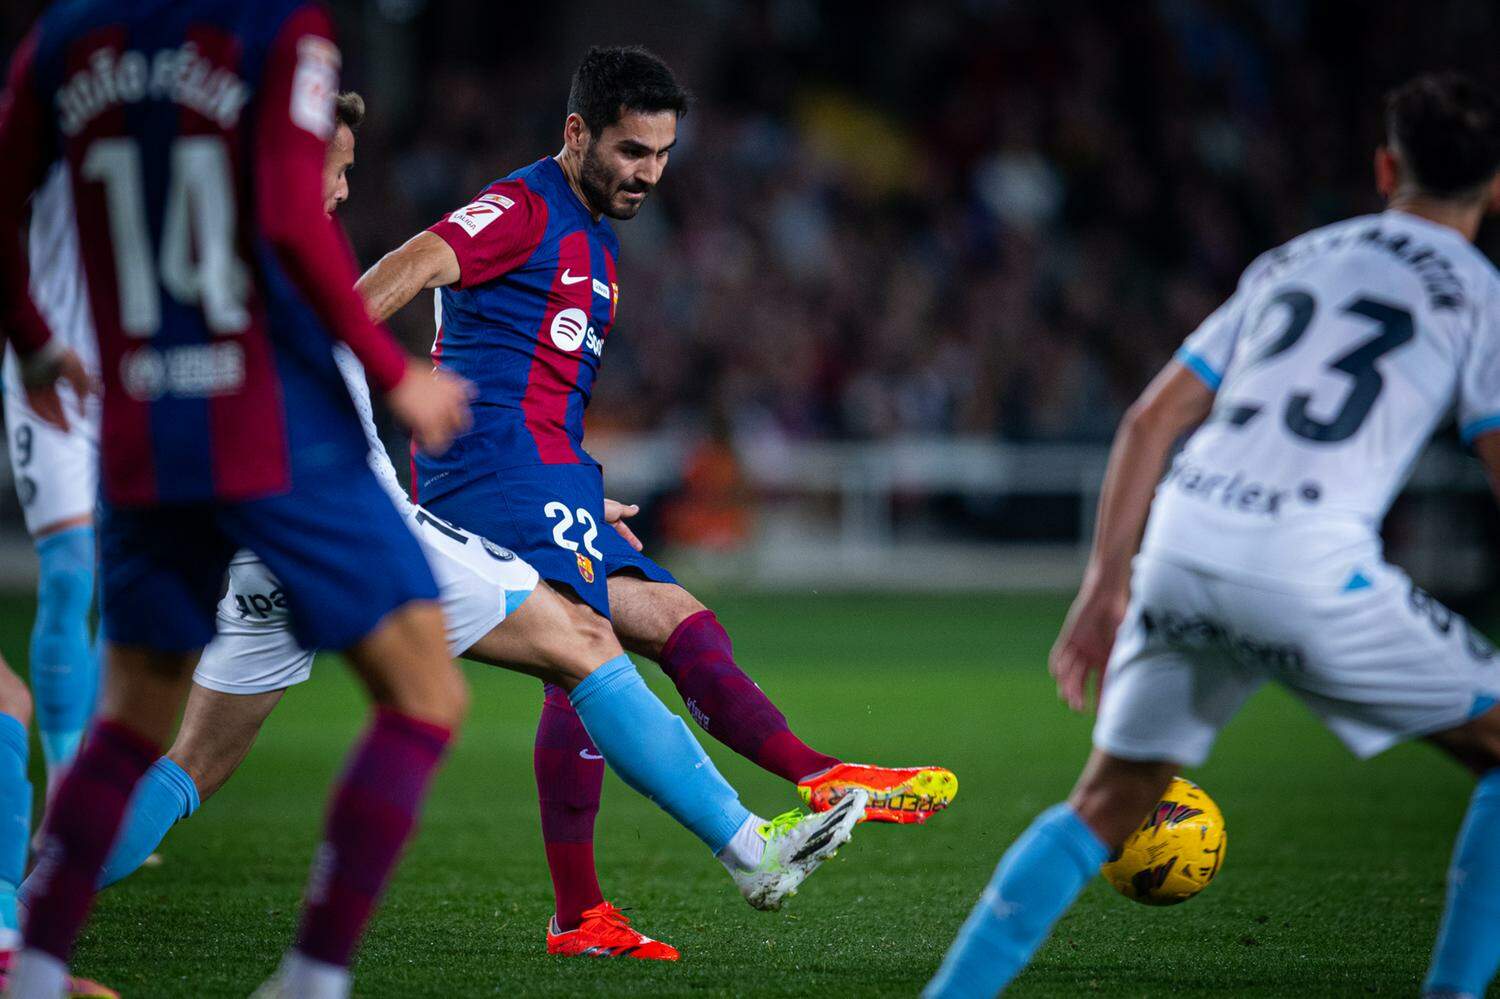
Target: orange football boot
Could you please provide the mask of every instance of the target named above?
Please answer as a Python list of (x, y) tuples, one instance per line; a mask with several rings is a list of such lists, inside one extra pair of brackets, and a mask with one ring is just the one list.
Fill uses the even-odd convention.
[(950, 804), (957, 794), (958, 780), (949, 769), (938, 767), (917, 767), (895, 768), (847, 763), (842, 763), (798, 782), (799, 797), (814, 811), (826, 811), (852, 788), (863, 788), (869, 792), (870, 798), (863, 820), (904, 824), (920, 824)]
[(555, 915), (549, 923), (547, 934), (547, 949), (550, 954), (604, 958), (626, 957), (644, 960), (677, 961), (680, 953), (672, 946), (645, 936), (631, 927), (629, 920), (620, 910), (607, 901), (583, 912), (580, 927), (566, 932), (558, 930)]
[[(120, 999), (119, 994), (111, 988), (84, 978), (68, 975), (66, 982), (66, 999)], [(8, 986), (10, 969), (14, 958), (14, 952), (6, 951), (0, 953), (0, 988)]]

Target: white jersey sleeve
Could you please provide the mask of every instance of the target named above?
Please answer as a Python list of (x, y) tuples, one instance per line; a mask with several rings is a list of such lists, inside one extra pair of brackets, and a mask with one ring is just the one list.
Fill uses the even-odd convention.
[(1244, 326), (1253, 288), (1266, 257), (1261, 257), (1245, 270), (1234, 294), (1201, 323), (1177, 351), (1176, 360), (1191, 370), (1212, 390), (1217, 392), (1228, 369)]
[(412, 504), (402, 489), (391, 461), (376, 428), (368, 384), (364, 368), (349, 348), (341, 343), (333, 346), (334, 357), (353, 401), (369, 446), (369, 465), (402, 514), (411, 511)]
[(1470, 443), (1483, 434), (1500, 430), (1500, 282), (1496, 282), (1496, 293), (1489, 303), (1482, 320), (1468, 346), (1468, 352), (1463, 364), (1456, 407), (1456, 417), (1464, 443)]

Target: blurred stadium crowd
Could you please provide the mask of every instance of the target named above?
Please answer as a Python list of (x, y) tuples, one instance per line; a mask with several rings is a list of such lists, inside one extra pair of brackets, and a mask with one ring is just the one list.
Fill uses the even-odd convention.
[[(711, 426), (734, 437), (882, 439), (905, 435), (970, 435), (1007, 440), (1106, 441), (1121, 410), (1256, 254), (1312, 225), (1376, 207), (1368, 156), (1381, 135), (1377, 100), (1387, 86), (1419, 69), (1454, 66), (1493, 80), (1500, 5), (1462, 0), (1423, 3), (1325, 0), (1149, 0), (1129, 3), (978, 0), (939, 3), (682, 0), (571, 3), (566, 12), (477, 0), (338, 0), (350, 81), (371, 99), (345, 220), (366, 263), (458, 205), (492, 178), (556, 150), (568, 77), (586, 43), (642, 40), (668, 59), (698, 95), (661, 188), (637, 220), (622, 225), (621, 312), (590, 418), (591, 432)], [(23, 0), (0, 13), (8, 50), (41, 3)], [(431, 319), (408, 309), (398, 329), (418, 349), (431, 337)]]
[[(1416, 70), (1450, 65), (1493, 77), (1500, 5), (1485, 3), (1194, 2), (909, 4), (704, 3), (660, 7), (641, 31), (695, 89), (698, 98), (658, 194), (636, 220), (622, 225), (621, 313), (590, 419), (591, 431), (710, 425), (741, 435), (859, 439), (960, 434), (1015, 440), (1107, 440), (1123, 407), (1258, 253), (1312, 225), (1377, 207), (1368, 165), (1381, 131), (1377, 100), (1387, 86)], [(458, 205), (491, 178), (556, 149), (567, 75), (585, 41), (619, 41), (630, 16), (611, 18), (610, 37), (567, 36), (486, 12), (478, 1), (419, 6), (392, 0), (374, 15), (409, 16), (424, 94), (410, 112), (382, 120), (378, 65), (354, 63), (376, 93), (348, 217), (366, 260)], [(407, 315), (406, 334), (415, 345), (432, 334), (428, 317)], [(509, 37), (509, 48), (486, 59), (484, 38)], [(539, 48), (514, 45), (515, 36), (544, 39)]]
[[(644, 43), (664, 56), (697, 95), (661, 186), (635, 221), (619, 224), (621, 308), (589, 417), (590, 443), (621, 473), (605, 435), (663, 432), (682, 461), (625, 487), (648, 508), (637, 527), (649, 538), (722, 552), (743, 546), (769, 508), (745, 471), (758, 454), (777, 464), (797, 441), (955, 440), (1099, 445), (1108, 441), (1120, 413), (1186, 335), (1227, 293), (1252, 257), (1308, 227), (1379, 207), (1370, 177), (1371, 152), (1381, 137), (1380, 95), (1415, 71), (1451, 67), (1499, 84), (1500, 4), (1478, 0), (935, 0), (918, 4), (896, 0), (573, 0), (564, 8), (473, 0), (334, 0), (348, 81), (369, 103), (343, 219), (365, 264), (466, 201), (490, 180), (558, 149), (569, 77), (588, 44)], [(1087, 494), (991, 497), (982, 486), (952, 497), (910, 484), (873, 502), (899, 536), (1086, 542)], [(1430, 586), (1481, 592), (1500, 572), (1493, 557), (1457, 581), (1454, 552), (1491, 552), (1500, 522), (1486, 496), (1471, 490), (1460, 498), (1398, 504), (1387, 535), (1421, 537), (1443, 570), (1426, 576)], [(0, 43), (11, 52), (43, 0), (0, 3)], [(431, 313), (414, 305), (393, 323), (414, 351), (433, 337)], [(19, 527), (11, 489), (0, 495), (0, 526)], [(1478, 523), (1488, 535), (1454, 538), (1453, 525)], [(811, 516), (835, 516), (812, 488)], [(1480, 239), (1493, 258), (1500, 250), (1494, 225)]]

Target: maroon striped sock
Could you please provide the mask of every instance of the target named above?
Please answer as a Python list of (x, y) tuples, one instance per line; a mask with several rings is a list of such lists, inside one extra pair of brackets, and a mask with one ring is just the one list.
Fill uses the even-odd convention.
[(377, 708), (374, 721), (352, 755), (332, 798), (324, 839), (314, 860), (296, 950), (308, 957), (336, 966), (347, 966), (372, 911), (413, 830), (427, 787), (451, 738), (449, 729), (384, 708)]
[(34, 883), (25, 930), (25, 945), (42, 950), (67, 963), (77, 936), (91, 909), (97, 878), (119, 828), (135, 785), (161, 753), (161, 746), (114, 720), (98, 721), (57, 790), (46, 817), (43, 850), (33, 875)]
[(735, 663), (731, 640), (711, 610), (704, 610), (685, 619), (664, 645), (658, 661), (683, 698), (692, 716), (711, 736), (767, 770), (793, 782), (839, 763), (839, 759), (814, 751), (792, 733), (786, 719), (766, 695)]
[(594, 824), (599, 808), (605, 764), (565, 692), (557, 686), (544, 685), (544, 702), (534, 748), (534, 766), (538, 790), (543, 840), (555, 895), (555, 913), (560, 930), (572, 930), (580, 924), (582, 912), (604, 901), (597, 877), (593, 849)]

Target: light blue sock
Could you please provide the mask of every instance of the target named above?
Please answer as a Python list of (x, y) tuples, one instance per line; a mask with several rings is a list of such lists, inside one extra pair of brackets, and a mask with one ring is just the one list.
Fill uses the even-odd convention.
[(1424, 987), (1427, 992), (1445, 991), (1482, 997), (1500, 966), (1500, 769), (1491, 770), (1478, 781), (1464, 822), (1458, 834), (1450, 870), (1447, 902), (1431, 965)]
[(737, 793), (723, 778), (680, 717), (671, 713), (644, 683), (630, 659), (622, 654), (604, 664), (574, 689), (569, 697), (588, 733), (610, 766), (628, 785), (650, 799), (703, 841), (717, 855), (751, 814), (740, 802)]
[(18, 916), (17, 893), (24, 874), (29, 842), (32, 801), (32, 787), (28, 778), (29, 745), (26, 727), (17, 719), (0, 713), (0, 934), (12, 948), (18, 945), (20, 926)]
[[(198, 790), (191, 777), (174, 762), (165, 756), (156, 761), (136, 785), (114, 845), (100, 873), (98, 888), (102, 889), (130, 875), (152, 854), (176, 822), (193, 814), (200, 805)], [(34, 888), (35, 871), (20, 887), (20, 896), (23, 901), (29, 898)]]
[(136, 787), (115, 843), (101, 871), (98, 887), (102, 889), (130, 875), (153, 853), (175, 823), (192, 815), (200, 805), (198, 789), (190, 776), (172, 760), (164, 756), (156, 761)]
[(983, 894), (960, 930), (940, 969), (922, 994), (929, 999), (991, 999), (1023, 969), (1043, 940), (1107, 857), (1107, 849), (1068, 804), (1059, 804), (1042, 813), (1004, 855)]
[(94, 589), (95, 544), (93, 527), (84, 526), (49, 535), (35, 543), (40, 563), (37, 610), (30, 643), (30, 676), (40, 740), (49, 772), (72, 761), (93, 713), (98, 679), (98, 661), (90, 634), (89, 615)]

